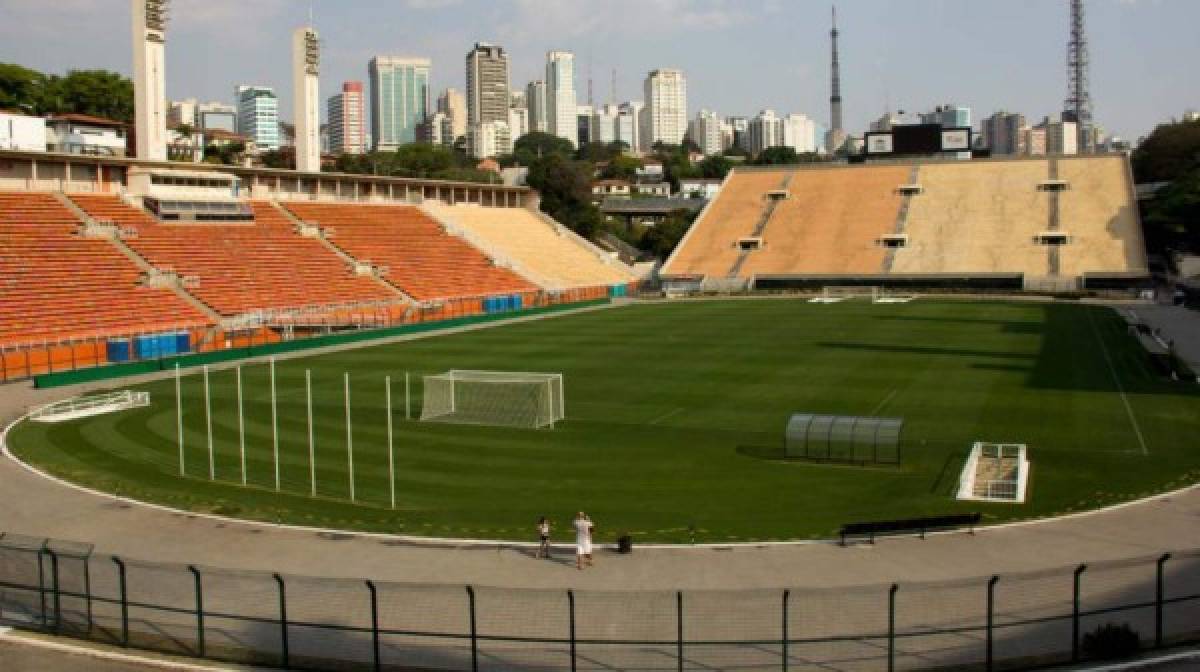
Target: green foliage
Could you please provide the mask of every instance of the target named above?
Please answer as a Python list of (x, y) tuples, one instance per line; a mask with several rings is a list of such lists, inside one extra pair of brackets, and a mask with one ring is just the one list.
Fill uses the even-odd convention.
[(644, 232), (637, 244), (640, 249), (653, 255), (660, 259), (666, 259), (672, 252), (689, 229), (697, 213), (692, 213), (686, 210), (678, 210), (670, 214), (662, 221)]
[(609, 179), (619, 179), (632, 180), (636, 175), (636, 171), (644, 165), (642, 160), (638, 158), (624, 155), (617, 155), (611, 159), (601, 172), (602, 177)]
[(513, 154), (515, 161), (521, 165), (530, 166), (538, 159), (555, 155), (568, 159), (572, 158), (576, 150), (570, 141), (548, 133), (536, 131), (525, 134), (515, 141)]
[(1157, 192), (1152, 200), (1145, 202), (1141, 205), (1147, 245), (1151, 250), (1176, 249), (1194, 252), (1200, 251), (1200, 164), (1173, 179), (1171, 183)]
[(71, 70), (65, 76), (49, 75), (14, 64), (0, 64), (0, 108), (14, 109), (37, 115), (75, 113), (108, 118), (127, 123), (132, 123), (134, 110), (132, 81), (117, 73), (104, 70)]
[(659, 142), (654, 144), (654, 157), (663, 162), (664, 174), (664, 179), (671, 183), (673, 192), (679, 192), (679, 180), (683, 178), (700, 177), (701, 173), (697, 167), (693, 166), (689, 158), (689, 151), (692, 151), (687, 144), (681, 145), (670, 145)]
[(266, 151), (261, 153), (260, 159), (265, 167), (275, 169), (285, 169), (290, 170), (295, 169), (295, 151), (291, 148), (281, 148), (279, 149)]
[(592, 202), (591, 185), (593, 168), (591, 163), (570, 160), (557, 152), (531, 162), (526, 184), (538, 191), (541, 197), (541, 210), (585, 238), (591, 238), (600, 227), (602, 220), (600, 212)]
[(347, 173), (482, 182), (490, 182), (496, 179), (494, 174), (475, 169), (475, 162), (461, 152), (443, 146), (424, 143), (412, 143), (399, 147), (394, 151), (374, 152), (358, 155), (343, 154), (336, 159), (335, 171)]
[(1132, 155), (1132, 165), (1136, 183), (1148, 183), (1174, 180), (1191, 170), (1200, 164), (1200, 120), (1196, 121), (1161, 124), (1146, 138), (1142, 141)]
[(799, 157), (797, 153), (793, 148), (785, 146), (777, 146), (768, 148), (759, 153), (750, 163), (753, 165), (787, 165), (800, 163)]
[(732, 161), (725, 157), (720, 155), (716, 155), (707, 157), (697, 165), (697, 169), (702, 177), (710, 179), (724, 179), (734, 165)]
[(237, 165), (241, 163), (245, 150), (245, 145), (242, 141), (220, 145), (209, 145), (204, 148), (203, 153), (203, 158), (204, 162), (208, 163), (228, 165)]
[(575, 156), (576, 160), (584, 160), (598, 163), (611, 160), (621, 155), (628, 148), (627, 144), (622, 142), (602, 143), (593, 142), (584, 144), (576, 151)]

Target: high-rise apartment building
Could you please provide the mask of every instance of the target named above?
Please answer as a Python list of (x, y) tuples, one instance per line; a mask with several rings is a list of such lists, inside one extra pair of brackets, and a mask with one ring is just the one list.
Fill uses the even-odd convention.
[(547, 132), (549, 128), (548, 123), (547, 96), (546, 83), (542, 80), (533, 80), (527, 85), (525, 94), (526, 106), (529, 112), (529, 125), (530, 131)]
[(593, 142), (592, 119), (594, 111), (592, 105), (578, 105), (576, 111), (576, 124), (577, 132), (576, 141), (578, 146)]
[(371, 105), (371, 126), (374, 150), (393, 150), (402, 145), (417, 141), (418, 127), (425, 123), (429, 108), (429, 90), (430, 60), (425, 58), (408, 58), (377, 56), (369, 61), (369, 78)]
[(782, 144), (793, 149), (798, 153), (814, 153), (824, 146), (824, 133), (818, 134), (818, 124), (805, 114), (793, 113), (785, 116), (782, 120)]
[(454, 139), (465, 137), (467, 130), (467, 106), (465, 94), (454, 88), (446, 88), (437, 100), (437, 112), (444, 114), (449, 122), (451, 139), (448, 144), (453, 144)]
[(192, 98), (179, 101), (169, 101), (167, 111), (167, 125), (169, 128), (181, 125), (186, 125), (194, 128), (198, 126), (197, 109), (198, 104), (196, 98)]
[(341, 93), (329, 98), (327, 104), (327, 115), (330, 152), (334, 154), (363, 154), (366, 150), (366, 137), (363, 83), (359, 81), (343, 82)]
[(640, 131), (640, 117), (644, 107), (643, 103), (639, 101), (629, 101), (618, 105), (618, 117), (615, 123), (615, 133), (617, 141), (625, 143), (631, 152), (638, 152), (642, 151)]
[(509, 110), (509, 128), (513, 142), (530, 132), (528, 110), (524, 107), (511, 107)]
[(962, 128), (971, 126), (971, 109), (953, 104), (938, 105), (932, 112), (922, 113), (919, 116), (921, 124), (937, 124), (945, 128)]
[(769, 148), (784, 145), (784, 135), (783, 120), (778, 117), (774, 110), (766, 109), (748, 121), (747, 130), (749, 149), (749, 154), (756, 155)]
[(566, 51), (550, 51), (547, 55), (545, 86), (546, 90), (547, 132), (570, 141), (575, 146), (578, 141), (578, 111), (574, 80), (574, 54)]
[(612, 104), (604, 104), (596, 108), (593, 114), (591, 125), (592, 137), (593, 142), (610, 144), (618, 140), (617, 129), (619, 114), (619, 108)]
[(689, 134), (691, 141), (699, 147), (701, 152), (707, 156), (719, 154), (723, 151), (721, 136), (721, 130), (722, 120), (716, 113), (710, 110), (702, 109), (691, 123), (689, 127)]
[(1059, 114), (1052, 117), (1047, 117), (1036, 128), (1044, 131), (1045, 137), (1045, 150), (1046, 154), (1073, 155), (1079, 153), (1079, 135), (1077, 122), (1063, 119)]
[(1020, 132), (1027, 124), (1023, 115), (1000, 111), (981, 121), (981, 132), (984, 144), (995, 155), (1006, 155), (1020, 153)]
[(468, 129), (468, 143), (472, 156), (479, 159), (489, 158), (511, 153), (513, 145), (513, 137), (507, 121), (487, 121), (476, 124), (470, 125)]
[(271, 87), (240, 85), (235, 88), (238, 114), (237, 119), (237, 133), (244, 136), (254, 143), (260, 151), (278, 150), (282, 145), (278, 109), (278, 98)]
[(466, 57), (467, 117), (468, 126), (484, 122), (507, 122), (510, 104), (509, 63), (508, 57), (503, 48), (485, 43), (476, 43)]
[(682, 71), (673, 69), (659, 69), (650, 72), (644, 81), (645, 103), (647, 112), (645, 125), (642, 130), (644, 143), (651, 147), (658, 142), (675, 145), (681, 143), (688, 129), (686, 81)]
[(727, 118), (726, 122), (730, 128), (732, 135), (732, 142), (731, 147), (739, 149), (747, 153), (751, 153), (751, 146), (749, 132), (749, 119), (740, 116)]

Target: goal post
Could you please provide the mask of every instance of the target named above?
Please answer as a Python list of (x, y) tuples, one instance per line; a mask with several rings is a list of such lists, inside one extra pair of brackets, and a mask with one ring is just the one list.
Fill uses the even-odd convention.
[(562, 375), (558, 373), (511, 372), (499, 371), (452, 370), (443, 373), (423, 376), (424, 390), (420, 421), (531, 428), (552, 427), (566, 416)]
[(865, 298), (875, 302), (881, 290), (879, 286), (851, 286), (823, 285), (820, 294), (809, 301), (813, 303), (837, 303), (848, 299)]

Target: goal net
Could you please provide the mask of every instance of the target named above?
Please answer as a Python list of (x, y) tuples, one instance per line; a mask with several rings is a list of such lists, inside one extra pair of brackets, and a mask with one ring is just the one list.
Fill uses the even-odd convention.
[(835, 303), (854, 298), (868, 298), (875, 302), (880, 292), (880, 287), (876, 286), (824, 286), (820, 295), (810, 300), (811, 303)]
[(551, 427), (564, 418), (563, 378), (561, 374), (463, 370), (452, 370), (444, 373), (424, 376), (424, 397), (420, 420), (424, 421), (531, 428)]

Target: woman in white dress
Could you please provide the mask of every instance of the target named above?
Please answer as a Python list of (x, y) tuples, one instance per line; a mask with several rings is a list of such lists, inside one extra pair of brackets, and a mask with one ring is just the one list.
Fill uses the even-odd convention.
[(592, 537), (594, 525), (587, 515), (583, 512), (579, 511), (574, 521), (574, 526), (576, 533), (576, 547), (577, 569), (582, 570), (585, 558), (588, 566), (593, 565), (592, 552)]

